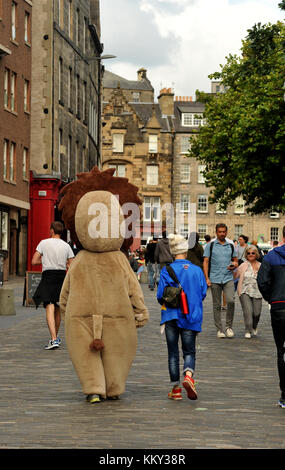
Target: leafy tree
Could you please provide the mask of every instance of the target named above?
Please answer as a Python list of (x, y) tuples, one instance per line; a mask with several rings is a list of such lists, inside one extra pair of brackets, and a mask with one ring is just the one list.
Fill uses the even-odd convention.
[(240, 195), (244, 198), (247, 211), (256, 214), (270, 211), (274, 208), (285, 213), (285, 107), (283, 86), (285, 78), (285, 23), (263, 25), (259, 23), (249, 30), (246, 39), (242, 41), (241, 56), (228, 55), (226, 64), (221, 67), (221, 71), (210, 75), (209, 79), (220, 80), (227, 92), (209, 96), (209, 94), (197, 91), (197, 99), (204, 102), (206, 123), (191, 140), (191, 149), (188, 155), (197, 159), (206, 166), (204, 174), (207, 186), (211, 188), (210, 201), (218, 203), (224, 209)]
[(285, 10), (285, 0), (282, 0), (278, 5), (280, 9)]

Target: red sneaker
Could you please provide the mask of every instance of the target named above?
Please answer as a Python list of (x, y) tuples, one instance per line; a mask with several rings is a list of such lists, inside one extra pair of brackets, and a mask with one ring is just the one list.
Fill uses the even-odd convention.
[(183, 387), (184, 387), (187, 393), (188, 398), (192, 400), (196, 400), (197, 398), (197, 392), (196, 392), (194, 379), (188, 375), (185, 375), (184, 379), (182, 383)]
[(169, 399), (178, 400), (182, 400), (181, 388), (173, 388), (171, 392), (168, 393), (168, 397)]

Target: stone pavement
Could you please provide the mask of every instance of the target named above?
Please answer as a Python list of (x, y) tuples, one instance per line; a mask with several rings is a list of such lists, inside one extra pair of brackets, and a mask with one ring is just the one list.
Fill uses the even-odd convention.
[(217, 339), (212, 318), (211, 295), (204, 302), (204, 319), (203, 332), (199, 335), (196, 368), (198, 401), (190, 401), (184, 393), (183, 400), (179, 402), (169, 400), (166, 393), (170, 390), (165, 339), (160, 333), (160, 310), (155, 295), (146, 285), (142, 285), (151, 318), (149, 324), (138, 331), (138, 345), (137, 354), (128, 378), (125, 392), (119, 401), (113, 402), (108, 401), (93, 405), (86, 403), (81, 387), (69, 358), (65, 344), (63, 324), (60, 333), (64, 343), (59, 350), (45, 351), (44, 347), (49, 338), (44, 309), (22, 307), (24, 278), (7, 281), (3, 287), (14, 287), (17, 314), (12, 317), (0, 315), (0, 449), (285, 449), (285, 412), (276, 405), (280, 395), (279, 391), (275, 348), (270, 325), (268, 306), (264, 302), (258, 337), (250, 340), (244, 338), (243, 320), (239, 302), (237, 298), (234, 328), (236, 335), (233, 339)]

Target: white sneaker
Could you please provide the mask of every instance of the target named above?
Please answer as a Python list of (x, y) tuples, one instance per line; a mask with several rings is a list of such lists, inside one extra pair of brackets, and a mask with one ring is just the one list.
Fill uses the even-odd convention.
[(218, 331), (217, 334), (217, 338), (225, 338), (226, 336), (224, 332), (220, 331)]
[(246, 333), (245, 334), (245, 338), (251, 339), (249, 338), (251, 338), (251, 334), (248, 332)]
[(257, 336), (257, 329), (253, 329), (252, 332), (254, 336)]
[(229, 339), (230, 338), (234, 337), (234, 333), (232, 329), (231, 328), (227, 328), (226, 331), (226, 335)]

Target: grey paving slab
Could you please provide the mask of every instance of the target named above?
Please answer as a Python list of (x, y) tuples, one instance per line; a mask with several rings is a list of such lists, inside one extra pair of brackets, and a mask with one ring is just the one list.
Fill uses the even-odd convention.
[(268, 306), (264, 302), (258, 336), (250, 340), (245, 339), (241, 309), (237, 298), (234, 325), (235, 339), (217, 339), (213, 323), (210, 293), (204, 303), (204, 317), (203, 332), (199, 335), (196, 370), (198, 401), (190, 401), (184, 393), (182, 402), (174, 402), (168, 399), (169, 380), (165, 339), (160, 333), (160, 310), (154, 294), (146, 285), (142, 285), (151, 316), (149, 324), (138, 331), (138, 345), (137, 354), (128, 378), (126, 390), (119, 401), (91, 405), (86, 402), (66, 349), (63, 325), (60, 332), (64, 345), (57, 351), (44, 351), (48, 336), (44, 310), (22, 307), (23, 279), (18, 279), (5, 284), (14, 287), (17, 315), (10, 317), (0, 316), (0, 449), (212, 449), (285, 449), (285, 412), (277, 406), (279, 394), (275, 347), (271, 330)]

